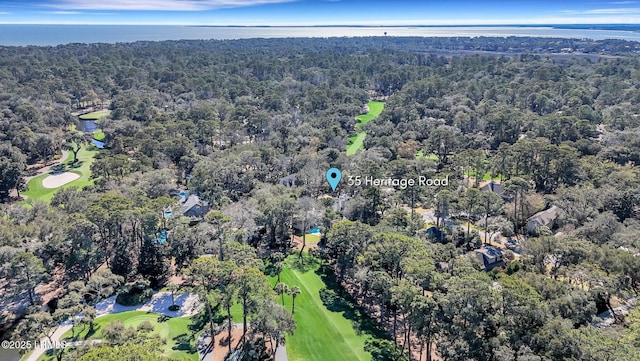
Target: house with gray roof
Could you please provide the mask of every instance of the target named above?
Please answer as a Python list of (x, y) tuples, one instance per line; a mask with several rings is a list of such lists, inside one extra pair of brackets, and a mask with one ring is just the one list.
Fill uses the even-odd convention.
[(479, 190), (487, 192), (487, 191), (496, 193), (497, 194), (503, 196), (505, 192), (505, 190), (501, 183), (492, 180), (488, 182), (479, 184)]
[(503, 266), (504, 264), (504, 256), (503, 252), (499, 248), (491, 246), (486, 246), (479, 249), (475, 250), (476, 255), (482, 264), (483, 266), (483, 270), (488, 271), (496, 267)]
[(199, 218), (203, 218), (207, 214), (209, 210), (209, 204), (198, 196), (194, 194), (192, 194), (184, 198), (179, 202), (181, 215), (182, 214), (187, 217)]
[(554, 205), (548, 209), (537, 213), (530, 217), (527, 221), (527, 231), (531, 233), (536, 233), (539, 227), (544, 226), (548, 227), (550, 230), (554, 225), (556, 220), (559, 214), (560, 209)]

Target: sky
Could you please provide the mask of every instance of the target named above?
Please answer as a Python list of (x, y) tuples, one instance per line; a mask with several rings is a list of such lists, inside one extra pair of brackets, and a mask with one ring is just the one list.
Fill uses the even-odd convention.
[(224, 0), (0, 0), (0, 23), (47, 24), (145, 24), (190, 25), (352, 25), (489, 25), (512, 24), (640, 24), (640, 1), (549, 0), (434, 0)]

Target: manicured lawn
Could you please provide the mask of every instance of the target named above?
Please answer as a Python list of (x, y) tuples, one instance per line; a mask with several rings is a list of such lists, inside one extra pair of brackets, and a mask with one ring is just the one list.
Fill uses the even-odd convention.
[(384, 102), (373, 101), (368, 102), (369, 111), (365, 114), (360, 115), (356, 117), (357, 121), (356, 127), (363, 125), (376, 118), (380, 115), (383, 110), (384, 106)]
[(98, 129), (93, 132), (93, 136), (96, 140), (100, 141), (104, 140), (106, 136), (104, 132), (102, 130)]
[(78, 116), (82, 120), (96, 120), (102, 117), (110, 115), (111, 111), (111, 110), (106, 109), (108, 110), (102, 110), (85, 114)]
[(315, 243), (317, 244), (320, 240), (320, 235), (316, 234), (306, 234), (305, 240), (309, 243)]
[(72, 166), (73, 154), (69, 153), (69, 157), (64, 163), (65, 167), (67, 170), (80, 175), (80, 178), (72, 182), (66, 184), (59, 188), (46, 188), (42, 186), (42, 180), (49, 176), (49, 174), (43, 174), (32, 179), (28, 183), (28, 191), (22, 192), (30, 199), (47, 201), (45, 202), (50, 202), (53, 196), (58, 189), (72, 187), (82, 188), (93, 184), (93, 180), (89, 180), (90, 174), (90, 166), (97, 151), (92, 146), (88, 149), (84, 147), (78, 152), (78, 162)]
[[(356, 117), (356, 128), (361, 126), (376, 118), (380, 115), (383, 110), (384, 106), (384, 102), (374, 101), (368, 102), (369, 111), (365, 114), (360, 115)], [(366, 136), (366, 132), (358, 132), (353, 136), (348, 138), (347, 155), (352, 155), (356, 154), (358, 150), (364, 149), (364, 140)]]
[[(123, 322), (126, 327), (136, 327), (144, 321), (149, 321), (154, 328), (153, 333), (158, 335), (167, 341), (163, 349), (164, 355), (179, 360), (198, 360), (198, 356), (194, 349), (192, 354), (191, 351), (190, 341), (195, 341), (197, 334), (193, 334), (189, 327), (192, 321), (189, 317), (175, 318), (167, 318), (158, 314), (141, 311), (131, 311), (108, 315), (96, 319), (94, 328), (95, 332), (88, 336), (88, 326), (82, 332), (82, 326), (77, 331), (74, 340), (87, 340), (102, 339), (102, 335), (101, 330), (106, 324), (114, 320), (119, 320)], [(72, 340), (72, 334), (71, 330), (63, 335), (62, 340)]]
[[(289, 361), (320, 361), (333, 360), (366, 361), (371, 360), (371, 355), (364, 350), (365, 341), (369, 336), (364, 333), (358, 333), (353, 326), (359, 324), (360, 313), (351, 306), (344, 303), (335, 303), (329, 306), (325, 305), (320, 296), (320, 290), (327, 286), (318, 272), (319, 264), (311, 256), (304, 254), (306, 270), (294, 266), (297, 255), (290, 256), (286, 261), (286, 266), (281, 275), (281, 280), (290, 287), (299, 286), (302, 292), (296, 297), (295, 312), (295, 317), (297, 328), (293, 335), (287, 336), (286, 348)], [(290, 295), (285, 295), (285, 307), (291, 311), (292, 299)], [(275, 283), (274, 276), (271, 283)]]
[(356, 135), (349, 138), (348, 139), (349, 144), (347, 146), (347, 155), (353, 155), (357, 153), (357, 151), (363, 149), (364, 147), (363, 143), (366, 136), (366, 132), (360, 132), (356, 134)]

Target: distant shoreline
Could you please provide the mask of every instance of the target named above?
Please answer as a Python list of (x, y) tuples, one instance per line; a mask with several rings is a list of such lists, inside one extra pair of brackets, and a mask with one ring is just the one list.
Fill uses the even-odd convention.
[(640, 24), (504, 24), (500, 25), (492, 24), (477, 24), (455, 25), (361, 25), (352, 25), (344, 24), (342, 25), (181, 25), (186, 27), (205, 28), (515, 28), (536, 28), (559, 29), (590, 30), (606, 30), (629, 31), (640, 32)]
[(52, 46), (75, 43), (124, 43), (140, 41), (199, 40), (230, 40), (264, 38), (276, 39), (285, 38), (329, 38), (352, 37), (421, 37), (425, 38), (490, 37), (531, 37), (535, 38), (604, 40), (613, 39), (640, 42), (640, 24), (581, 24), (491, 25), (322, 25), (287, 26), (259, 25), (93, 25), (7, 24), (0, 24), (0, 46)]

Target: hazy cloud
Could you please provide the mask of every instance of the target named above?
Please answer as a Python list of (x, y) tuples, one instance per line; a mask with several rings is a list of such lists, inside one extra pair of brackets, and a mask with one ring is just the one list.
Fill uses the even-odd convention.
[(146, 10), (169, 11), (199, 11), (219, 8), (240, 7), (279, 3), (291, 2), (295, 0), (137, 0), (133, 1), (129, 0), (112, 0), (108, 1), (100, 0), (55, 0), (46, 5), (54, 8), (80, 10)]
[(60, 15), (76, 15), (83, 14), (82, 12), (76, 11), (49, 11), (51, 12), (46, 12), (47, 14)]
[(578, 10), (565, 10), (561, 12), (569, 15), (617, 15), (636, 14), (640, 14), (640, 8), (604, 8), (600, 9)]

